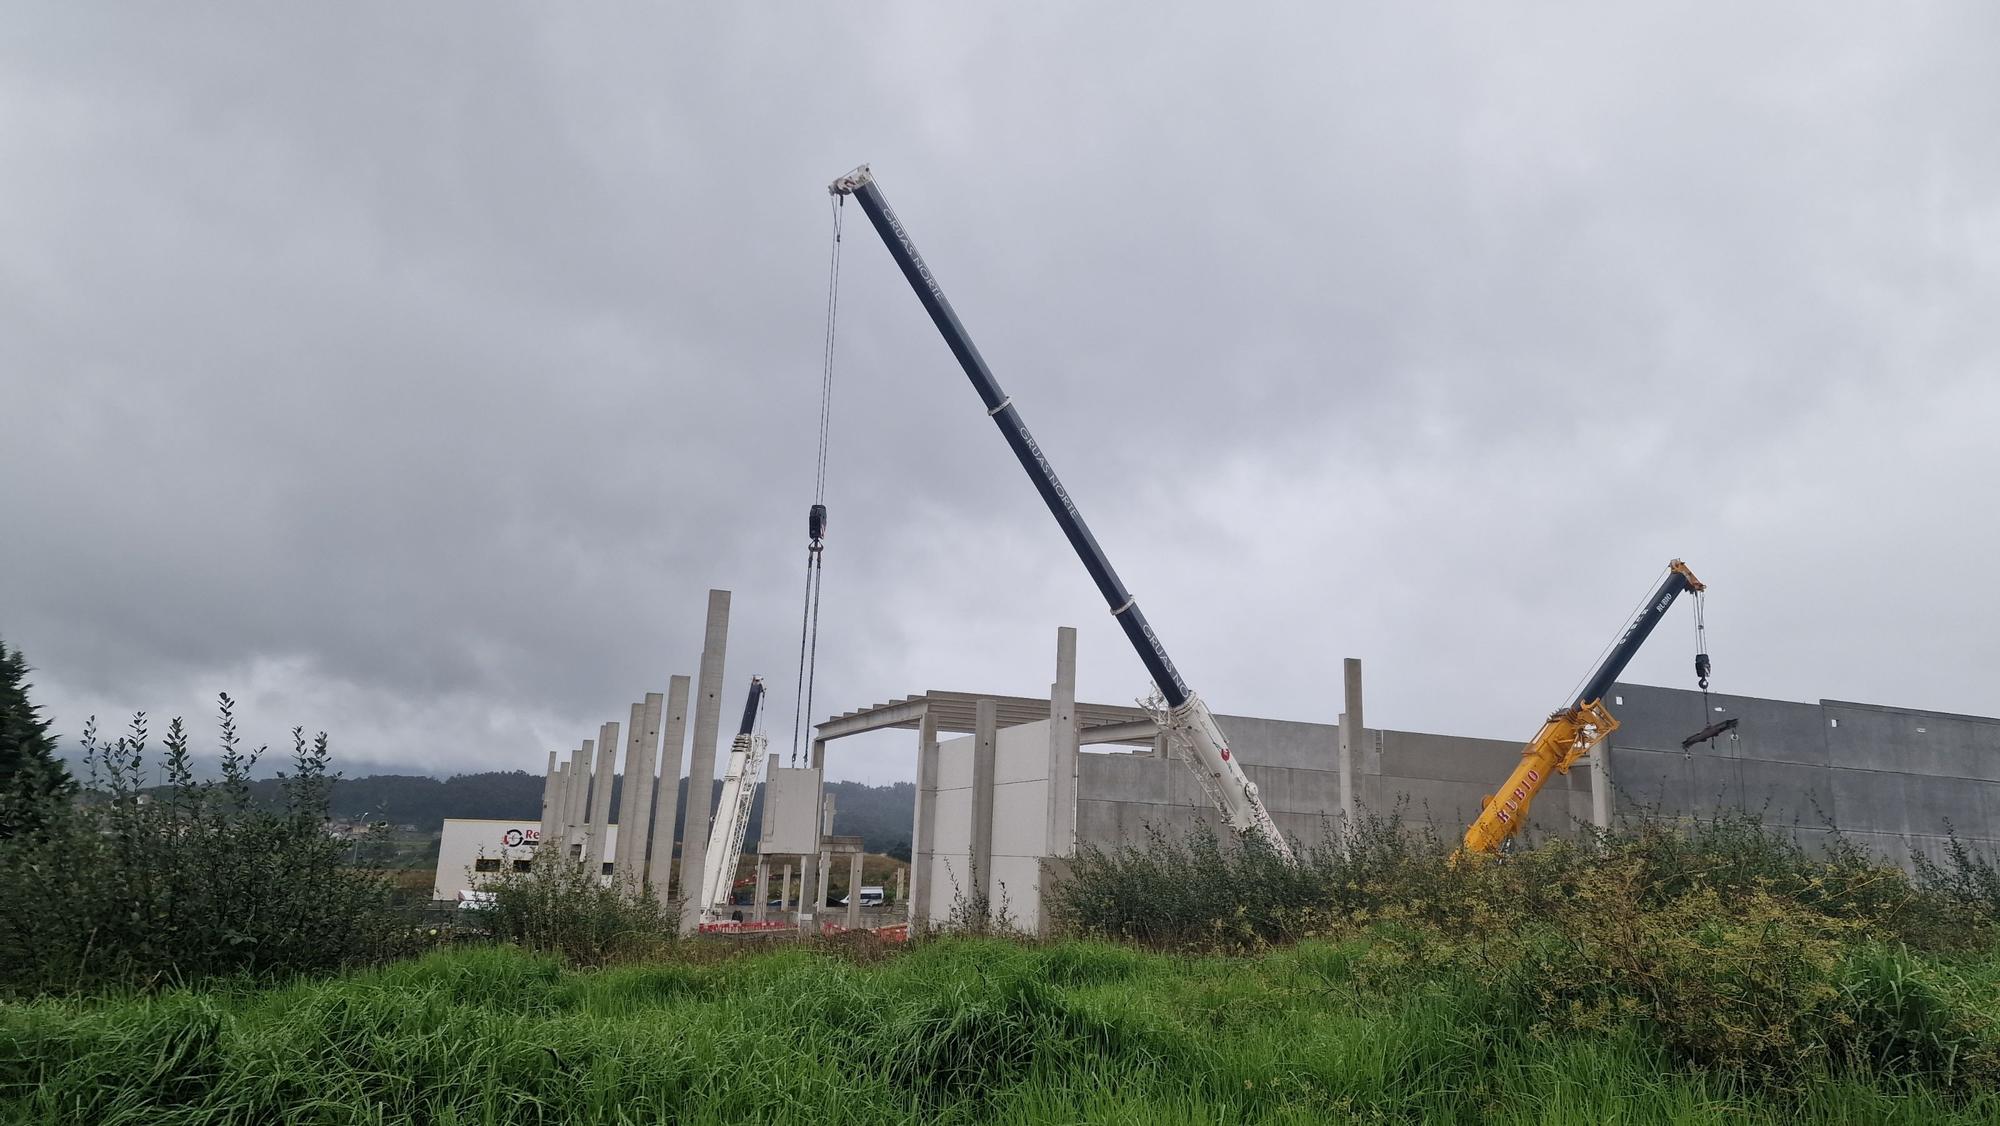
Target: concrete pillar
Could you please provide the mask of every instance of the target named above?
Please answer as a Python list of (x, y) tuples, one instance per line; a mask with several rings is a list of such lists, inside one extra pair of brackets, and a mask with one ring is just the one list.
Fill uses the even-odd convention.
[(1343, 710), (1340, 716), (1338, 760), (1339, 823), (1343, 834), (1352, 833), (1356, 824), (1356, 810), (1354, 776), (1354, 759), (1361, 751), (1361, 744), (1365, 727), (1362, 694), (1362, 668), (1360, 658), (1346, 658), (1343, 662), (1344, 697)]
[(663, 903), (671, 896), (672, 862), (676, 834), (678, 794), (685, 746), (686, 718), (690, 681), (684, 674), (671, 677), (663, 715), (663, 735), (659, 763), (659, 781), (655, 791), (653, 832), (647, 878), (654, 895)]
[(780, 894), (781, 910), (787, 910), (793, 907), (792, 890), (792, 880), (794, 867), (792, 863), (788, 862), (783, 866), (783, 871)]
[(902, 903), (905, 897), (907, 869), (899, 868), (895, 870), (894, 892), (897, 903)]
[(731, 594), (726, 590), (709, 590), (703, 652), (698, 674), (685, 822), (682, 828), (681, 888), (685, 901), (683, 928), (692, 928), (701, 908), (698, 901), (704, 872), (707, 841), (711, 828), (715, 763), (720, 720)]
[[(831, 835), (837, 795), (825, 793), (822, 784), (820, 832), (822, 847), (800, 859), (802, 867), (799, 907), (799, 918), (802, 929), (806, 929), (810, 919), (823, 911), (826, 893), (822, 882), (829, 870), (827, 852), (824, 846), (825, 838)], [(816, 755), (821, 745), (815, 742)]]
[(1612, 805), (1612, 781), (1610, 767), (1611, 740), (1607, 737), (1594, 749), (1589, 757), (1592, 794), (1592, 823), (1599, 832), (1608, 832), (1611, 827)]
[(1076, 631), (1074, 627), (1060, 627), (1057, 632), (1057, 677), (1051, 688), (1048, 809), (1045, 837), (1046, 855), (1067, 856), (1074, 852), (1076, 805), (1076, 781), (1079, 735), (1076, 717)]
[[(826, 865), (820, 862), (820, 855), (816, 852), (799, 857), (799, 929), (805, 930), (808, 917), (817, 915), (826, 904), (826, 892), (817, 891), (826, 871)], [(822, 838), (833, 832), (833, 795), (826, 792), (826, 740), (814, 739), (805, 763), (820, 772), (819, 803), (819, 831)]]
[(589, 806), (588, 801), (596, 743), (586, 738), (572, 755), (570, 778), (570, 790), (566, 804), (566, 823), (563, 839), (562, 855), (581, 860), (583, 840), (586, 831)]
[(935, 718), (926, 707), (918, 728), (918, 761), (912, 846), (912, 864), (910, 882), (909, 921), (919, 932), (930, 925), (929, 899), (931, 894), (930, 883), (932, 875), (936, 817), (939, 749)]
[(991, 875), (995, 773), (997, 750), (997, 703), (989, 698), (976, 701), (971, 796), (971, 832), (968, 897), (983, 897), (986, 903), (992, 904)]
[(549, 751), (547, 758), (547, 768), (541, 806), (541, 818), (538, 830), (536, 857), (543, 855), (540, 845), (553, 839), (556, 806), (560, 799), (560, 772), (557, 752)]
[(850, 931), (859, 926), (860, 890), (862, 875), (863, 853), (858, 849), (850, 854), (847, 890), (847, 902), (844, 926)]
[(655, 765), (665, 698), (661, 693), (647, 693), (642, 703), (633, 705), (627, 749), (618, 844), (615, 857), (616, 879), (627, 894), (636, 894), (643, 884), (648, 855), (648, 835), (652, 818)]
[(595, 775), (593, 781), (590, 818), (584, 856), (586, 868), (594, 876), (600, 873), (605, 853), (605, 844), (612, 805), (612, 795), (617, 769), (619, 725), (615, 722), (600, 725)]
[(768, 860), (759, 855), (756, 866), (756, 886), (752, 916), (753, 921), (761, 923), (766, 920), (766, 903), (768, 896), (770, 868)]

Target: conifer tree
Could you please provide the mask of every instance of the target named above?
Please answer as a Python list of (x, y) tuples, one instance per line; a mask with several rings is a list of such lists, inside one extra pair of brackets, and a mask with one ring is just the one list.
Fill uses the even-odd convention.
[(45, 813), (53, 803), (65, 801), (74, 788), (67, 772), (56, 756), (56, 743), (49, 731), (51, 724), (29, 697), (28, 666), (21, 651), (11, 650), (0, 640), (0, 838), (42, 825)]

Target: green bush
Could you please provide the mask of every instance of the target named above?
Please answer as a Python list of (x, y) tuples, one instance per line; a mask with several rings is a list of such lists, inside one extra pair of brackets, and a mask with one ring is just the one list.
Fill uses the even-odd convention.
[(581, 864), (566, 861), (551, 851), (548, 863), (538, 861), (526, 872), (505, 872), (482, 886), (495, 894), (492, 906), (478, 913), (495, 936), (531, 950), (555, 953), (579, 965), (595, 965), (666, 953), (677, 943), (680, 901), (659, 899), (648, 884), (633, 893), (607, 882)]
[(350, 847), (325, 831), (325, 800), (332, 777), (326, 736), (309, 741), (295, 728), (292, 770), (283, 776), (281, 807), (265, 808), (251, 801), (247, 776), (263, 750), (245, 751), (236, 731), (231, 700), (221, 697), (221, 777), (196, 781), (189, 738), (177, 718), (164, 739), (163, 788), (147, 791), (148, 731), (143, 713), (135, 717), (128, 734), (102, 744), (91, 723), (84, 736), (90, 782), (79, 801), (52, 807), (42, 831), (0, 841), (0, 988), (27, 993), (161, 983), (235, 974), (263, 976), (323, 971), (408, 950), (410, 929), (392, 906), (388, 882), (346, 863)]

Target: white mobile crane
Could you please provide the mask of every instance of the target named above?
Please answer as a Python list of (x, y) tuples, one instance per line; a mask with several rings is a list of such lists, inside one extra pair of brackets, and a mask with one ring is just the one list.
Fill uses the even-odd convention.
[[(739, 730), (732, 743), (705, 858), (701, 895), (701, 923), (715, 922), (724, 918), (747, 831), (747, 823), (759, 784), (758, 771), (763, 762), (767, 740), (754, 731), (765, 688), (760, 677), (752, 678)], [(690, 807), (707, 796), (689, 794)]]
[(1090, 575), (1150, 675), (1164, 702), (1162, 725), (1170, 740), (1234, 830), (1257, 834), (1279, 855), (1290, 861), (1292, 851), (1233, 754), (1207, 705), (1184, 683), (1162, 645), (1083, 520), (1075, 502), (1056, 475), (1048, 457), (1033, 438), (1009, 396), (1003, 392), (896, 215), (884, 199), (869, 168), (864, 165), (832, 182), (828, 191), (837, 198), (853, 197), (871, 222), (960, 365)]

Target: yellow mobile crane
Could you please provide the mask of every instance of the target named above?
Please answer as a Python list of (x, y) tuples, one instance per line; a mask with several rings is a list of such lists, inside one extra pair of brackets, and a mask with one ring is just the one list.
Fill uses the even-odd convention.
[[(1678, 596), (1685, 591), (1695, 595), (1698, 636), (1705, 586), (1680, 559), (1671, 560), (1665, 578), (1567, 708), (1552, 714), (1524, 751), (1521, 762), (1496, 793), (1483, 799), (1481, 812), (1466, 831), (1460, 854), (1491, 854), (1525, 824), (1531, 802), (1553, 774), (1564, 774), (1620, 726), (1617, 719), (1605, 708), (1603, 697)], [(1735, 727), (1734, 718), (1712, 726), (1684, 741), (1684, 747)], [(1701, 687), (1706, 691), (1710, 666), (1706, 652), (1696, 652), (1696, 673)]]

